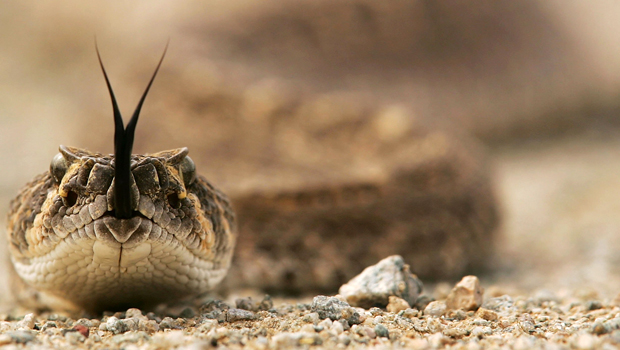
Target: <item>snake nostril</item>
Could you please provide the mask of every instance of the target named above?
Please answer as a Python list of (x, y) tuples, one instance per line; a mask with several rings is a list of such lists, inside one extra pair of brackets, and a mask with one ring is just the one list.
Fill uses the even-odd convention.
[(168, 203), (171, 207), (176, 209), (180, 208), (180, 201), (178, 197), (177, 193), (170, 193), (172, 194), (168, 194), (167, 199)]
[(75, 205), (77, 203), (78, 195), (77, 193), (73, 191), (69, 191), (66, 198), (65, 199), (65, 203), (67, 207), (71, 207)]

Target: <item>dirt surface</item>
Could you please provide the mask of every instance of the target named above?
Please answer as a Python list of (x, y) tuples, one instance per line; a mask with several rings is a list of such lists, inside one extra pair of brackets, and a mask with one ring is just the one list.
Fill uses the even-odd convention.
[(501, 348), (526, 349), (571, 349), (616, 348), (620, 342), (620, 309), (615, 301), (600, 301), (591, 296), (561, 295), (543, 291), (529, 297), (521, 296), (487, 297), (485, 303), (475, 311), (454, 310), (438, 312), (437, 301), (427, 305), (423, 311), (410, 308), (388, 311), (377, 308), (352, 310), (353, 316), (343, 316), (336, 307), (322, 305), (320, 296), (307, 303), (287, 303), (274, 306), (270, 300), (264, 300), (253, 311), (248, 300), (237, 300), (236, 308), (218, 301), (206, 301), (198, 308), (187, 307), (175, 315), (158, 312), (145, 314), (137, 309), (107, 315), (102, 318), (74, 318), (56, 314), (27, 315), (23, 316), (2, 315), (0, 344), (20, 348), (136, 348), (149, 349), (172, 348), (201, 349), (206, 348), (269, 349), (308, 348), (326, 349), (359, 348), (400, 348), (417, 349), (440, 348), (464, 349)]

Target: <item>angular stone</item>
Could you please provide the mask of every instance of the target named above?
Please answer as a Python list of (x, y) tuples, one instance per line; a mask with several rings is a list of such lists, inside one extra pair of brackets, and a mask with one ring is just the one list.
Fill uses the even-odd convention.
[(482, 305), (484, 289), (480, 285), (479, 279), (475, 276), (466, 276), (458, 283), (457, 283), (448, 296), (446, 300), (446, 305), (449, 310), (453, 310), (462, 309), (467, 311), (472, 310), (477, 310)]
[(434, 316), (438, 317), (444, 315), (447, 309), (446, 304), (442, 301), (433, 301), (428, 304), (424, 310), (424, 315), (430, 316)]
[(395, 296), (389, 296), (389, 302), (386, 308), (388, 312), (398, 313), (400, 311), (409, 309), (410, 307), (409, 303), (403, 299)]
[(413, 274), (409, 271), (409, 265), (405, 264), (402, 257), (398, 255), (394, 255), (384, 259), (375, 265), (368, 267), (358, 275), (345, 284), (340, 287), (339, 293), (346, 298), (350, 305), (366, 308), (377, 307), (385, 307), (388, 305), (390, 296), (395, 296), (403, 299), (410, 305), (415, 304), (417, 298), (422, 290), (422, 282)]
[(324, 319), (328, 318), (335, 321), (342, 319), (346, 320), (350, 324), (357, 324), (361, 322), (361, 317), (359, 313), (346, 302), (335, 297), (321, 296), (316, 296), (313, 300), (311, 308), (312, 311), (318, 313), (320, 319)]

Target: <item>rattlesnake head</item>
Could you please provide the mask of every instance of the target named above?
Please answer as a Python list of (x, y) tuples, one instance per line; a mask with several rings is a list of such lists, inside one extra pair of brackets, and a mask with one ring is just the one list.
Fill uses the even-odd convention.
[(95, 311), (145, 306), (207, 291), (221, 281), (228, 270), (235, 242), (234, 215), (226, 197), (198, 174), (186, 148), (145, 155), (132, 155), (133, 136), (142, 104), (163, 60), (163, 56), (131, 119), (125, 128), (105, 70), (101, 65), (112, 100), (115, 120), (115, 155), (105, 155), (71, 147), (60, 146), (60, 152), (52, 159), (50, 170), (28, 183), (11, 203), (8, 220), (9, 248), (13, 265), (19, 278), (18, 297), (26, 294), (40, 299), (44, 304), (51, 300), (59, 300), (68, 305)]

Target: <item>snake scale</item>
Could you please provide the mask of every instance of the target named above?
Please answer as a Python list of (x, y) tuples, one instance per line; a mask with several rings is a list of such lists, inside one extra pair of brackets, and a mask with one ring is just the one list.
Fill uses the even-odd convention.
[(124, 307), (147, 306), (210, 290), (224, 278), (229, 267), (236, 236), (234, 215), (226, 196), (216, 189), (203, 177), (197, 174), (186, 147), (147, 155), (132, 155), (133, 136), (142, 104), (158, 71), (158, 66), (131, 119), (125, 128), (106, 72), (99, 58), (113, 103), (115, 122), (115, 155), (105, 155), (71, 147), (60, 146), (60, 153), (53, 158), (49, 170), (28, 183), (11, 203), (8, 219), (9, 248), (15, 271), (41, 304), (96, 311), (115, 310)]

